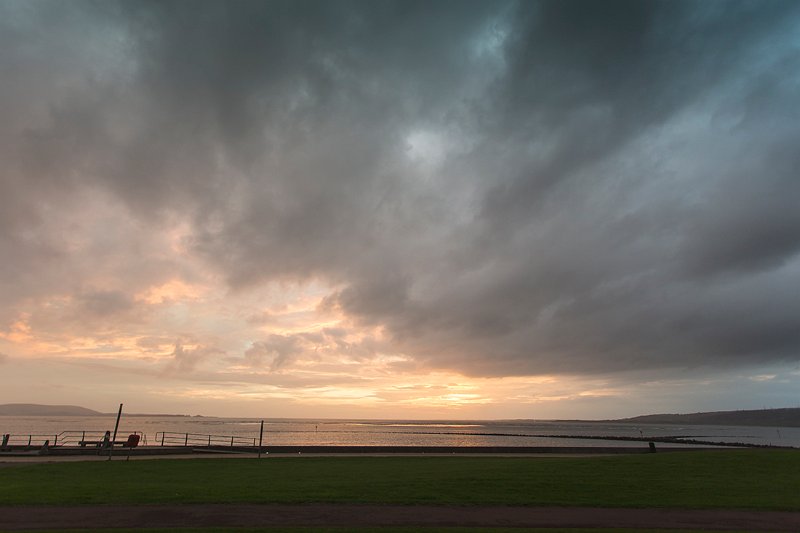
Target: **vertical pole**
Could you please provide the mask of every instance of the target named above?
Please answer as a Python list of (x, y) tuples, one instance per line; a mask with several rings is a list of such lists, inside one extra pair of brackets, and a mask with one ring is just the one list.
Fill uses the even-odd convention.
[(163, 431), (162, 434), (161, 444), (162, 448), (164, 446), (164, 442), (165, 434)]
[(123, 405), (124, 404), (120, 403), (118, 414), (116, 420), (113, 436), (109, 448), (109, 461), (111, 460), (113, 447), (115, 442), (118, 430), (120, 420), (122, 411)]
[(262, 450), (263, 435), (264, 421), (262, 420), (261, 419), (260, 430), (258, 449), (258, 458), (261, 458)]
[(186, 433), (185, 436), (185, 446), (188, 446), (188, 433)]

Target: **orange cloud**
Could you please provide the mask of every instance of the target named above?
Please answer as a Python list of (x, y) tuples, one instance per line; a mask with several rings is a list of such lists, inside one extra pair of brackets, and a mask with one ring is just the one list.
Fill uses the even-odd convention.
[(179, 279), (173, 279), (161, 285), (151, 287), (143, 291), (136, 295), (135, 299), (152, 305), (187, 300), (194, 301), (202, 299), (209, 291), (208, 287), (195, 284), (191, 284)]
[(23, 314), (18, 320), (12, 323), (6, 332), (0, 332), (0, 338), (16, 343), (21, 343), (30, 341), (33, 337), (31, 333), (31, 328), (28, 322), (29, 318), (30, 318), (28, 314)]

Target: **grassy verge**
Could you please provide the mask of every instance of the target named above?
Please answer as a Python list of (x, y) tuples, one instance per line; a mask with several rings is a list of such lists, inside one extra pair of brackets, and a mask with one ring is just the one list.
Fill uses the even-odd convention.
[(629, 507), (733, 508), (800, 510), (800, 451), (732, 450), (721, 451), (586, 458), (446, 457), (327, 457), (304, 458), (156, 460), (42, 464), (0, 469), (0, 505), (31, 504), (138, 503), (283, 503), (328, 502), (408, 504), (450, 504), (547, 505)]

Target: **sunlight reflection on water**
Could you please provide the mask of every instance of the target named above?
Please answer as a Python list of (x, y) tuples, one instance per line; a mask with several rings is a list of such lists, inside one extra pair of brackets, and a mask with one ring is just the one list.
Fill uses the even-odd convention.
[[(729, 442), (800, 447), (800, 428), (715, 426), (657, 425), (587, 422), (527, 421), (457, 421), (265, 419), (264, 440), (265, 445), (331, 445), (452, 446), (625, 446), (638, 447), (644, 444), (639, 441), (624, 441), (581, 438), (590, 436), (655, 438), (674, 437), (711, 442)], [(145, 434), (148, 444), (155, 444), (157, 432), (257, 437), (261, 420), (252, 419), (170, 416), (122, 416), (119, 433), (123, 435), (136, 431)], [(67, 430), (103, 431), (114, 428), (114, 416), (84, 417), (18, 417), (0, 416), (0, 433), (54, 435)], [(680, 444), (659, 444), (659, 446), (680, 446)]]

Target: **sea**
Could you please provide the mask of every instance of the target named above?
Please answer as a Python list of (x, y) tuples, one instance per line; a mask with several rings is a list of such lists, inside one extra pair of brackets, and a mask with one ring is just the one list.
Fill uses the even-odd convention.
[[(501, 420), (483, 421), (451, 420), (397, 420), (263, 419), (263, 445), (311, 446), (453, 446), (464, 447), (487, 446), (540, 447), (622, 446), (640, 447), (647, 443), (623, 439), (630, 438), (660, 439), (670, 438), (676, 441), (658, 446), (714, 445), (720, 443), (791, 447), (800, 448), (800, 428), (649, 424), (582, 421)], [(120, 440), (135, 432), (141, 436), (140, 445), (152, 446), (171, 445), (250, 445), (257, 444), (261, 434), (261, 419), (247, 418), (223, 418), (196, 416), (157, 416), (127, 415), (123, 413), (117, 433)], [(102, 416), (0, 416), (0, 435), (11, 434), (11, 444), (40, 444), (47, 440), (51, 443), (70, 444), (101, 438), (105, 431), (113, 431), (117, 415)]]

